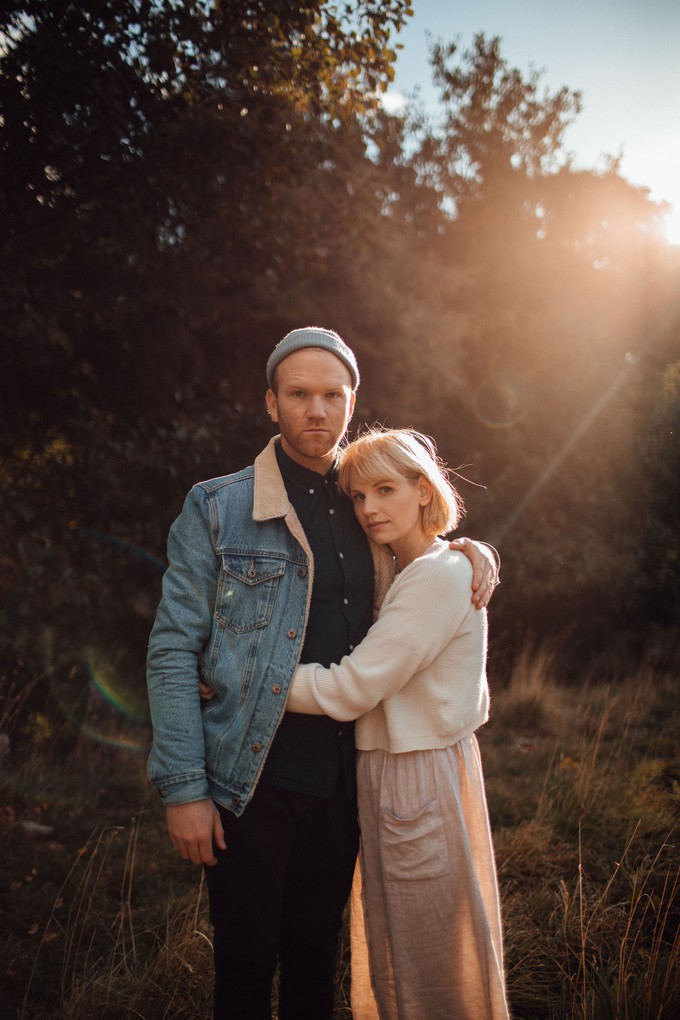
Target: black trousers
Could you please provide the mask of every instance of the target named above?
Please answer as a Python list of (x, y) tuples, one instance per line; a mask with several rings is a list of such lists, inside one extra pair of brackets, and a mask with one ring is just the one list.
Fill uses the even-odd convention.
[(219, 863), (205, 868), (214, 936), (215, 986), (215, 1020), (271, 1020), (271, 996), (274, 973), (279, 963), (279, 1020), (333, 1020), (337, 950), (344, 908), (349, 896), (359, 840), (356, 804), (348, 798), (343, 784), (334, 798), (318, 798), (260, 784), (241, 818), (220, 808), (228, 850), (215, 852)]

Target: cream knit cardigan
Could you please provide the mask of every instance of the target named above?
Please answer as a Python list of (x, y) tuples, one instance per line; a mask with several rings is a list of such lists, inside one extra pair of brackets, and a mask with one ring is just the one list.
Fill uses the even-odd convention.
[(356, 747), (363, 750), (380, 748), (395, 753), (450, 746), (473, 732), (488, 719), (489, 695), (486, 674), (487, 622), (486, 610), (477, 610), (471, 602), (471, 564), (464, 554), (450, 551), (447, 544), (437, 539), (430, 548), (398, 574), (386, 595), (377, 618), (364, 640), (338, 664), (325, 668), (316, 664), (302, 664), (297, 667), (286, 705), (288, 711), (311, 714), (324, 714), (341, 721), (356, 719)]

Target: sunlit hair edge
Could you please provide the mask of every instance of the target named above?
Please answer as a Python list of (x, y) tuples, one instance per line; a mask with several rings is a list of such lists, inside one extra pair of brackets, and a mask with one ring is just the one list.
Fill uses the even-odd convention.
[(381, 426), (371, 426), (363, 429), (352, 442), (340, 449), (338, 482), (342, 491), (350, 496), (351, 480), (381, 480), (397, 474), (415, 483), (422, 475), (432, 486), (432, 498), (423, 509), (422, 522), (425, 533), (432, 537), (446, 534), (456, 527), (465, 511), (463, 500), (450, 481), (447, 467), (439, 457), (433, 439), (411, 428), (387, 429)]

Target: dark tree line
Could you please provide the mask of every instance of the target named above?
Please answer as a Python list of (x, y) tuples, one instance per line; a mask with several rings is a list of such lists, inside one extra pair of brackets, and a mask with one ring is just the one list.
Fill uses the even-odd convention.
[(378, 99), (392, 75), (398, 31), (409, 13), (410, 1), (322, 3), (168, 0), (6, 2), (0, 20), (0, 435), (2, 670), (11, 671), (17, 659), (58, 672), (92, 647), (123, 662), (122, 671), (137, 679), (156, 598), (167, 528), (192, 482), (248, 463), (270, 433), (263, 411), (264, 362), (273, 343), (296, 324), (319, 323), (337, 328), (356, 349), (363, 369), (356, 419), (414, 425), (436, 436), (444, 458), (486, 489), (460, 484), (469, 507), (466, 531), (499, 542), (505, 568), (494, 611), (497, 634), (570, 632), (572, 646), (593, 654), (625, 632), (643, 646), (655, 628), (677, 625), (680, 590), (678, 563), (680, 334), (677, 301), (680, 262), (662, 238), (662, 208), (622, 178), (615, 160), (604, 172), (575, 170), (563, 148), (564, 129), (580, 111), (580, 97), (567, 88), (552, 94), (505, 62), (499, 40), (478, 36), (468, 50), (435, 45), (432, 69), (441, 91), (441, 123), (432, 126), (416, 107), (402, 117), (387, 116)]

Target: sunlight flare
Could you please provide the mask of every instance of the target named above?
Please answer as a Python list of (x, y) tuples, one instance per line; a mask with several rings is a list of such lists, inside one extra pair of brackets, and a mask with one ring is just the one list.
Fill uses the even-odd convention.
[(664, 231), (667, 242), (671, 245), (676, 246), (680, 246), (680, 202), (675, 206), (670, 206), (667, 216), (665, 218), (665, 226)]

